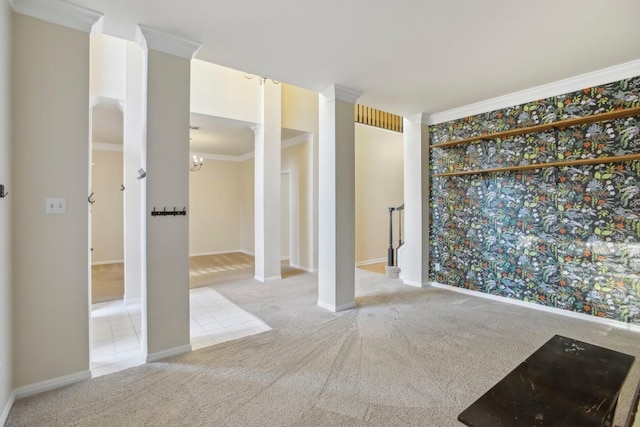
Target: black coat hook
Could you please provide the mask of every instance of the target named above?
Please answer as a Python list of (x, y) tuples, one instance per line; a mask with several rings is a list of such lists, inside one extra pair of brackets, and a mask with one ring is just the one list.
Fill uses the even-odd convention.
[(0, 185), (0, 198), (4, 198), (9, 194), (8, 190), (6, 193), (4, 185)]
[(122, 183), (121, 186), (120, 191), (124, 191), (125, 189), (125, 187)]
[(94, 194), (94, 192), (91, 192), (88, 198), (88, 202), (91, 204), (94, 204), (95, 202), (96, 201), (92, 199), (92, 198)]

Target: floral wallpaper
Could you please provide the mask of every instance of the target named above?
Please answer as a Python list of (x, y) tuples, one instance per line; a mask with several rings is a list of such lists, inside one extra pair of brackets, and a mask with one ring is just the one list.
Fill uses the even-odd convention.
[[(432, 176), (437, 173), (491, 168), (640, 153), (640, 116), (626, 118), (500, 139), (489, 139), (462, 145), (430, 149), (431, 189), (430, 272), (432, 281), (544, 305), (640, 325), (640, 161), (544, 168), (525, 171), (498, 172), (444, 177)], [(429, 127), (431, 144), (615, 110), (640, 106), (640, 76), (580, 91), (436, 125)]]

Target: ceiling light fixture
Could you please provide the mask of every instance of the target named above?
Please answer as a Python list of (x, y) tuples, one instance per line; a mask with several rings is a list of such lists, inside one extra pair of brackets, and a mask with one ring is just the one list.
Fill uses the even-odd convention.
[(202, 168), (203, 164), (203, 157), (198, 158), (196, 155), (193, 155), (192, 164), (189, 171), (194, 172), (198, 171)]
[[(266, 80), (271, 80), (275, 85), (280, 84), (280, 81), (272, 80), (274, 79), (269, 79), (265, 77), (259, 77), (260, 85), (264, 85), (266, 82)], [(252, 79), (257, 76), (247, 73), (245, 73), (244, 76), (248, 79)]]

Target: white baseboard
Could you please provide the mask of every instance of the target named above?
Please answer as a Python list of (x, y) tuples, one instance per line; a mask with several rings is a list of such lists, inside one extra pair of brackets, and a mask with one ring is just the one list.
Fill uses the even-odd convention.
[(210, 252), (206, 252), (189, 254), (190, 257), (201, 256), (219, 255), (237, 253), (243, 253), (247, 254), (246, 252), (239, 249), (234, 249), (236, 250), (229, 250)]
[(243, 253), (243, 254), (251, 256), (255, 256), (256, 255), (252, 252), (251, 252), (244, 250), (238, 250), (237, 252)]
[(289, 266), (296, 269), (305, 271), (311, 273), (315, 272), (314, 271), (314, 269), (295, 264), (290, 263)]
[(91, 378), (91, 370), (86, 370), (80, 372), (55, 378), (32, 384), (20, 387), (15, 390), (15, 398), (19, 399), (52, 390), (73, 384), (87, 380)]
[(488, 294), (481, 292), (439, 283), (433, 281), (428, 284), (434, 287), (448, 290), (468, 295), (519, 306), (531, 309), (547, 312), (577, 319), (584, 320), (609, 326), (637, 333), (640, 333), (640, 326), (626, 323), (618, 321), (566, 310), (558, 308), (545, 306), (537, 304), (500, 296)]
[(387, 261), (387, 258), (385, 257), (381, 258), (380, 258), (365, 260), (356, 262), (355, 264), (357, 267), (360, 266), (374, 264)]
[(123, 264), (124, 262), (124, 260), (122, 259), (120, 260), (114, 260), (100, 261), (92, 262), (91, 265), (93, 266), (98, 265), (117, 264)]
[(289, 260), (289, 255), (284, 255), (286, 256), (281, 256), (281, 261)]
[(355, 301), (350, 303), (345, 304), (338, 306), (322, 302), (323, 301), (318, 301), (318, 306), (322, 308), (333, 312), (337, 312), (350, 309), (356, 307), (356, 305)]
[(191, 352), (192, 348), (191, 344), (182, 346), (146, 355), (146, 363), (151, 363), (155, 362), (171, 357), (177, 356), (186, 353)]
[(403, 283), (410, 286), (421, 288), (425, 287), (427, 284), (421, 282), (403, 279)]
[(282, 280), (282, 276), (274, 276), (265, 278), (261, 276), (256, 276), (258, 275), (254, 276), (254, 279), (264, 283), (278, 280)]
[(141, 304), (142, 302), (142, 298), (126, 298), (126, 295), (124, 299), (124, 304), (127, 306), (138, 304)]
[(8, 418), (8, 417), (16, 398), (15, 391), (12, 391), (8, 398), (8, 399), (3, 409), (2, 413), (0, 413), (0, 426), (4, 426)]

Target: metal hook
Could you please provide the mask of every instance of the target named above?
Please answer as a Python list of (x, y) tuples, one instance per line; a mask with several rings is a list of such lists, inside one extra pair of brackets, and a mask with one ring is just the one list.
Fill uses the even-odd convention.
[(122, 184), (121, 183), (121, 187), (120, 191), (124, 191), (125, 190), (125, 186)]
[(94, 192), (91, 192), (88, 198), (88, 202), (91, 204), (94, 204), (95, 202), (96, 201), (92, 199), (92, 198), (94, 194)]
[(0, 198), (4, 198), (9, 194), (8, 190), (6, 193), (4, 185), (0, 185)]

